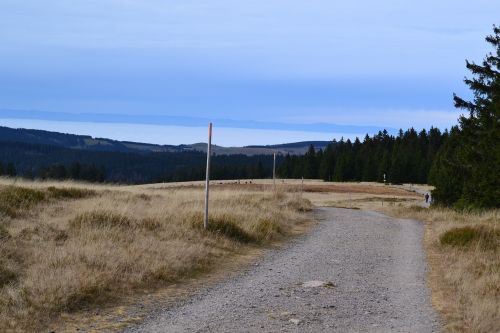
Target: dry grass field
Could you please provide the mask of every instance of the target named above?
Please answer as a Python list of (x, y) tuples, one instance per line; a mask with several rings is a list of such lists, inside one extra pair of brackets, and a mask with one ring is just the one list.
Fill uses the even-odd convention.
[(447, 209), (422, 209), (423, 193), (430, 191), (428, 186), (396, 186), (368, 183), (326, 183), (318, 181), (279, 180), (274, 188), (270, 180), (213, 182), (211, 197), (211, 222), (209, 230), (202, 230), (203, 182), (152, 184), (136, 186), (93, 185), (69, 182), (28, 182), (0, 179), (0, 331), (28, 330), (36, 331), (62, 316), (66, 319), (81, 310), (125, 303), (126, 295), (135, 299), (144, 291), (166, 290), (166, 294), (172, 294), (189, 281), (201, 281), (213, 270), (266, 245), (274, 244), (297, 232), (310, 217), (305, 213), (315, 205), (380, 211), (392, 216), (422, 220), (426, 225), (425, 244), (430, 268), (429, 276), (433, 305), (441, 313), (450, 332), (495, 332), (500, 325), (500, 219), (498, 210), (479, 213), (461, 213)]
[(269, 187), (260, 190), (214, 186), (211, 195), (211, 210), (209, 230), (202, 229), (204, 190), (199, 186), (169, 186), (163, 189), (163, 185), (135, 186), (110, 186), (63, 182), (26, 182), (1, 179), (0, 187), (0, 331), (38, 331), (67, 313), (77, 312), (85, 308), (119, 302), (121, 296), (132, 294), (145, 288), (152, 290), (205, 274), (231, 256), (243, 253), (249, 249), (264, 246), (292, 234), (293, 229), (308, 219), (305, 212), (311, 209), (311, 203), (295, 192), (271, 191)]

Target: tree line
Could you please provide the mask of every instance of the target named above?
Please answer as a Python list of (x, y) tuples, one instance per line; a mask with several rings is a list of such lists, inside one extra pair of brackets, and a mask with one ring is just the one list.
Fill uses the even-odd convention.
[[(59, 180), (70, 179), (99, 182), (141, 184), (142, 183), (181, 181), (201, 180), (205, 178), (206, 154), (198, 151), (176, 152), (147, 152), (143, 153), (131, 152), (95, 151), (80, 149), (74, 149), (44, 144), (0, 141), (0, 161), (8, 161), (9, 169), (16, 170), (8, 175), (34, 179), (54, 179)], [(231, 179), (245, 179), (268, 178), (272, 176), (272, 166), (273, 160), (271, 155), (215, 155), (212, 160), (211, 178), (216, 180)]]
[(11, 162), (4, 164), (0, 162), (0, 176), (15, 176), (17, 175), (17, 171), (14, 164)]
[(352, 143), (351, 139), (346, 140), (334, 141), (323, 150), (316, 151), (312, 145), (304, 156), (295, 156), (287, 155), (277, 171), (281, 178), (305, 178), (322, 179), (326, 181), (370, 181), (398, 183), (426, 183), (435, 156), (442, 144), (449, 135), (446, 130), (443, 134), (438, 128), (432, 128), (428, 131), (424, 129), (418, 132), (412, 128), (405, 131), (400, 130), (397, 136), (392, 136), (385, 130), (371, 137), (367, 134), (362, 142), (357, 137)]

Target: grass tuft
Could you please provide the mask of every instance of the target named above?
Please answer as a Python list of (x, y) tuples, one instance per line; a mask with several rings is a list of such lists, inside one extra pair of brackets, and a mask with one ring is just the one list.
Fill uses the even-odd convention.
[(299, 197), (296, 197), (291, 199), (287, 201), (287, 206), (292, 209), (299, 212), (308, 212), (312, 210), (313, 208), (312, 203), (307, 199), (303, 199)]
[(0, 189), (0, 214), (3, 214), (13, 218), (17, 217), (24, 212), (25, 212), (34, 206), (46, 200), (46, 194), (42, 191), (34, 189), (16, 186), (7, 186)]
[(472, 246), (470, 245), (479, 244), (483, 249), (490, 250), (495, 250), (499, 248), (500, 244), (500, 231), (486, 226), (466, 226), (464, 227), (453, 228), (447, 231), (440, 236), (440, 243), (443, 245), (465, 248)]
[(139, 226), (140, 226), (145, 229), (151, 231), (157, 231), (161, 229), (162, 228), (162, 224), (160, 220), (156, 218), (147, 217), (142, 219), (139, 222)]
[(255, 228), (255, 232), (259, 240), (270, 240), (275, 239), (277, 235), (283, 234), (283, 230), (281, 226), (274, 219), (267, 217), (260, 219), (257, 224)]
[[(106, 298), (110, 299), (110, 294), (106, 295), (105, 293), (106, 290), (101, 286), (96, 283), (83, 286), (73, 292), (69, 293), (63, 304), (61, 304), (64, 310), (69, 312), (73, 312), (88, 306), (92, 304), (97, 304), (104, 301)], [(103, 296), (105, 295), (108, 297)]]
[(92, 190), (87, 189), (75, 188), (59, 188), (52, 186), (51, 186), (47, 188), (47, 192), (49, 193), (50, 197), (58, 199), (80, 199), (92, 196), (96, 194), (96, 192)]
[(234, 216), (227, 214), (222, 215), (209, 218), (209, 221), (207, 230), (211, 232), (240, 242), (245, 243), (255, 242), (256, 240), (252, 235), (247, 232), (237, 225), (237, 220)]
[(93, 228), (125, 228), (129, 227), (133, 225), (133, 221), (132, 219), (122, 215), (108, 211), (94, 211), (90, 212), (86, 212), (78, 215), (69, 222), (69, 226), (74, 229)]
[(17, 274), (6, 267), (5, 267), (4, 263), (0, 262), (0, 288), (1, 288), (5, 285), (15, 281), (17, 280)]
[(11, 218), (17, 218), (26, 214), (34, 207), (42, 203), (47, 202), (51, 199), (81, 199), (95, 195), (95, 191), (87, 189), (69, 188), (58, 188), (51, 186), (44, 190), (12, 185), (1, 187), (0, 190), (0, 213)]
[(11, 236), (7, 229), (4, 226), (0, 225), (0, 241), (4, 241), (10, 238)]
[[(244, 243), (256, 242), (256, 238), (238, 225), (238, 218), (230, 214), (222, 214), (220, 215), (210, 216), (208, 223), (207, 232), (220, 236), (226, 237), (233, 240)], [(204, 226), (203, 221), (203, 215), (199, 213), (194, 213), (196, 214), (192, 214), (191, 221), (191, 225), (196, 229), (203, 229)]]

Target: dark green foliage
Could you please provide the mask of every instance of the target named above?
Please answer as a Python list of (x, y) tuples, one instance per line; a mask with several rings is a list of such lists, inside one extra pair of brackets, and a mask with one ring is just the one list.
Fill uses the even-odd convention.
[(4, 175), (13, 177), (17, 175), (17, 172), (15, 167), (13, 163), (11, 162), (9, 162), (6, 166), (5, 168), (1, 168), (3, 169), (2, 174)]
[(357, 137), (354, 142), (342, 140), (338, 142), (334, 141), (323, 150), (316, 151), (311, 147), (305, 156), (286, 156), (278, 169), (279, 176), (283, 178), (318, 178), (328, 181), (374, 181), (383, 182), (385, 173), (387, 182), (398, 183), (426, 183), (430, 167), (447, 133), (443, 134), (437, 128), (432, 128), (428, 131), (424, 130), (418, 133), (412, 128), (403, 133), (402, 129), (396, 137), (389, 135), (387, 131), (380, 132), (372, 137), (366, 135), (362, 143)]
[(443, 245), (466, 248), (477, 243), (482, 249), (491, 250), (495, 250), (499, 248), (500, 244), (500, 230), (498, 230), (484, 226), (465, 226), (467, 227), (454, 228), (447, 231), (440, 236), (440, 243)]
[(450, 136), (439, 153), (431, 171), (431, 182), (436, 188), (433, 192), (433, 197), (436, 203), (446, 205), (453, 205), (458, 208), (500, 208), (500, 43), (500, 28), (494, 26), (494, 34), (485, 38), (495, 49), (494, 53), (488, 54), (481, 65), (468, 62), (466, 65), (473, 75), (473, 79), (465, 79), (465, 83), (469, 86), (474, 95), (473, 101), (466, 101), (454, 95), (455, 107), (467, 110), (469, 114), (459, 117), (459, 126), (451, 131)]
[(77, 162), (75, 162), (66, 167), (65, 165), (59, 164), (52, 165), (47, 167), (43, 167), (39, 169), (38, 174), (39, 178), (46, 179), (54, 179), (59, 180), (68, 179), (81, 180), (93, 182), (104, 182), (106, 177), (106, 173), (103, 166), (99, 167), (93, 164), (89, 165)]
[[(68, 179), (83, 180), (93, 182), (146, 183), (170, 181), (182, 181), (201, 180), (205, 178), (206, 154), (198, 151), (174, 152), (146, 152), (142, 153), (97, 151), (74, 149), (52, 146), (14, 142), (0, 142), (0, 161), (13, 161), (20, 175), (27, 175), (31, 178), (52, 179)], [(239, 155), (215, 155), (212, 160), (211, 178), (215, 180), (232, 179), (249, 179), (268, 178), (272, 176), (272, 167), (273, 159), (272, 155), (257, 155), (253, 156)], [(277, 163), (281, 163), (282, 157), (278, 156)]]
[(443, 205), (450, 206), (457, 202), (460, 198), (463, 184), (465, 180), (465, 175), (462, 164), (459, 159), (456, 153), (461, 143), (459, 138), (461, 134), (458, 127), (452, 128), (450, 136), (445, 143), (437, 155), (429, 175), (429, 182), (437, 187), (432, 192), (434, 202)]

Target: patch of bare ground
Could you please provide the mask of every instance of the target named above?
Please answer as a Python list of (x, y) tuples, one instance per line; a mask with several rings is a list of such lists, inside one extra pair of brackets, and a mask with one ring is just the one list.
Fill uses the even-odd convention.
[[(210, 229), (201, 229), (204, 197), (202, 188), (175, 188), (153, 189), (145, 187), (96, 185), (66, 182), (19, 182), (14, 185), (4, 178), (0, 183), (0, 195), (4, 203), (0, 217), (0, 331), (39, 331), (51, 327), (64, 330), (69, 322), (76, 323), (93, 314), (114, 305), (109, 313), (116, 313), (127, 300), (145, 297), (161, 290), (179, 290), (190, 281), (196, 281), (210, 273), (222, 272), (225, 267), (236, 267), (238, 262), (245, 262), (247, 256), (262, 247), (282, 241), (299, 230), (308, 220), (305, 212), (311, 209), (311, 203), (296, 193), (292, 193), (223, 188), (212, 191), (211, 199)], [(113, 328), (103, 324), (102, 330)]]
[(458, 212), (450, 209), (440, 208), (431, 208), (394, 206), (385, 208), (385, 212), (391, 215), (404, 218), (410, 218), (424, 221), (426, 226), (425, 243), (430, 268), (429, 277), (429, 282), (432, 292), (432, 299), (434, 307), (439, 311), (445, 320), (447, 332), (473, 332), (477, 333), (498, 332), (500, 325), (500, 212), (496, 210), (477, 212)]

